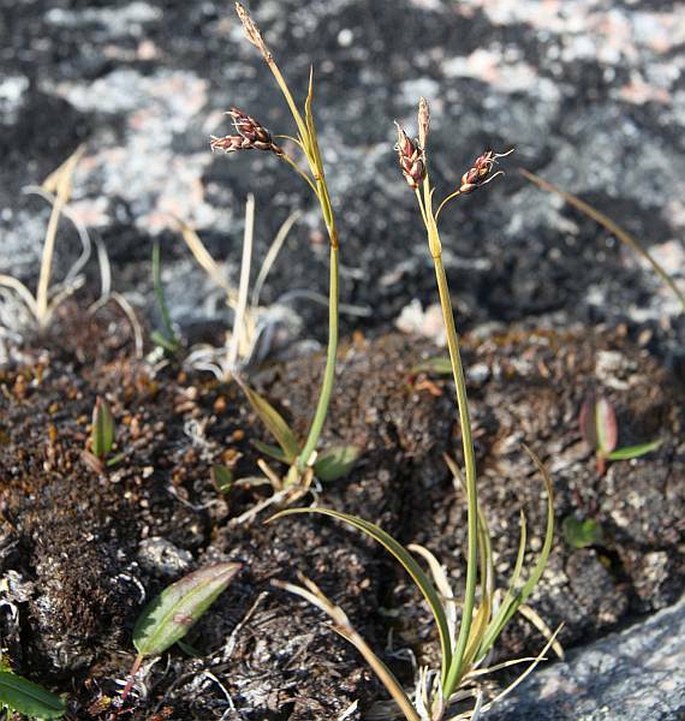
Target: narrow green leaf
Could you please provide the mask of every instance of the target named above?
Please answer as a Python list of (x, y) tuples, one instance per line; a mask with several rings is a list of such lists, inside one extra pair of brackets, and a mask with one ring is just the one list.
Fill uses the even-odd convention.
[(663, 441), (661, 438), (653, 441), (623, 448), (617, 449), (606, 455), (606, 459), (614, 461), (621, 460), (627, 460), (640, 457), (649, 453), (657, 449), (662, 445)]
[(605, 397), (599, 397), (595, 403), (595, 417), (597, 436), (597, 449), (600, 454), (606, 457), (610, 453), (616, 448), (618, 437), (618, 426), (615, 411), (610, 402)]
[[(490, 648), (497, 639), (505, 626), (516, 612), (520, 605), (524, 603), (533, 591), (544, 571), (552, 546), (554, 531), (554, 495), (552, 481), (544, 465), (537, 455), (528, 446), (523, 446), (544, 479), (547, 495), (547, 518), (544, 543), (537, 562), (530, 573), (528, 580), (519, 591), (512, 594), (508, 593), (497, 614), (489, 626), (481, 646), (481, 651)], [(517, 580), (521, 570), (525, 545), (525, 522), (522, 526), (521, 539), (514, 577)], [(514, 591), (513, 585), (509, 589), (510, 593)]]
[(207, 566), (189, 574), (169, 586), (144, 609), (135, 626), (133, 633), (133, 642), (141, 657), (159, 655), (184, 636), (225, 589), (241, 568), (241, 564), (228, 562)]
[(228, 493), (232, 488), (234, 481), (233, 473), (227, 466), (220, 464), (216, 464), (212, 466), (211, 472), (212, 480), (216, 489), (222, 493)]
[(92, 453), (102, 461), (111, 450), (114, 442), (114, 420), (109, 406), (104, 398), (97, 397), (93, 413), (91, 438), (92, 442)]
[[(525, 558), (527, 534), (525, 515), (521, 511), (520, 516), (520, 530), (518, 551), (513, 572), (503, 599), (483, 634), (477, 656), (477, 661), (487, 654), (499, 637), (504, 627), (513, 614), (511, 608), (516, 603), (519, 584)], [(513, 607), (518, 608), (519, 603)]]
[(316, 476), (323, 482), (330, 482), (338, 479), (348, 474), (351, 470), (360, 455), (360, 450), (355, 446), (349, 445), (347, 446), (336, 446), (326, 449), (320, 453), (314, 465), (314, 471)]
[(389, 534), (375, 524), (355, 516), (330, 509), (317, 507), (293, 508), (282, 511), (271, 517), (268, 522), (290, 515), (309, 513), (314, 513), (330, 517), (347, 523), (382, 545), (402, 566), (410, 576), (425, 598), (434, 617), (439, 633), (441, 648), (441, 654), (443, 669), (448, 668), (452, 658), (452, 648), (449, 627), (440, 596), (433, 583), (414, 558), (404, 547)]
[(251, 443), (263, 454), (275, 460), (285, 463), (290, 462), (280, 447), (268, 444), (254, 438)]
[(452, 366), (449, 357), (445, 356), (436, 356), (425, 360), (414, 366), (411, 370), (412, 373), (429, 373), (439, 375), (452, 375)]
[(524, 448), (533, 461), (543, 478), (547, 495), (547, 517), (546, 522), (545, 537), (538, 561), (534, 567), (528, 580), (521, 591), (521, 603), (525, 602), (530, 595), (537, 584), (544, 571), (552, 547), (554, 532), (554, 492), (552, 480), (546, 468), (538, 456), (529, 447), (524, 445)]
[(66, 712), (66, 705), (62, 698), (48, 691), (39, 685), (9, 671), (0, 671), (0, 706), (5, 706), (12, 710), (29, 717), (41, 719), (55, 719), (61, 717)]
[(569, 545), (578, 549), (584, 548), (602, 543), (603, 539), (603, 533), (601, 525), (598, 521), (591, 519), (580, 520), (572, 516), (567, 516), (562, 523), (562, 530), (564, 538)]
[(323, 165), (319, 148), (317, 135), (312, 107), (313, 103), (313, 66), (310, 66), (310, 70), (307, 97), (305, 101), (305, 121), (307, 129), (310, 149), (313, 157), (314, 163), (318, 169), (322, 169)]
[(153, 331), (151, 338), (156, 344), (173, 354), (177, 352), (180, 348), (180, 343), (174, 331), (168, 306), (161, 278), (161, 253), (159, 240), (154, 239), (152, 249), (152, 267), (153, 285), (164, 329), (164, 333), (157, 331)]
[(299, 450), (298, 444), (293, 432), (283, 418), (267, 400), (254, 390), (244, 384), (243, 389), (249, 402), (255, 411), (277, 442), (283, 451), (286, 459), (291, 463), (297, 457)]

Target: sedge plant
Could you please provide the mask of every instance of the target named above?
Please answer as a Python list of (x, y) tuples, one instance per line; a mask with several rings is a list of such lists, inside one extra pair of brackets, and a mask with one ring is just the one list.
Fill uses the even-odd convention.
[[(259, 465), (277, 492), (287, 495), (297, 495), (308, 490), (315, 476), (320, 475), (322, 460), (330, 472), (331, 464), (340, 476), (349, 469), (349, 456), (354, 455), (350, 449), (329, 449), (320, 454), (317, 449), (327, 414), (334, 383), (338, 338), (339, 292), (339, 239), (313, 114), (313, 70), (310, 71), (307, 95), (301, 109), (297, 104), (277, 64), (258, 27), (243, 5), (237, 2), (235, 8), (249, 42), (257, 48), (271, 72), (286, 103), (296, 127), (296, 135), (274, 135), (257, 120), (235, 106), (226, 114), (231, 118), (234, 132), (228, 135), (211, 138), (211, 149), (229, 154), (251, 150), (267, 151), (292, 168), (311, 190), (318, 202), (328, 237), (329, 255), (328, 336), (326, 360), (317, 405), (304, 441), (298, 440), (283, 417), (258, 393), (241, 382), (249, 401), (279, 446), (259, 445), (262, 452), (287, 465), (288, 471), (281, 477), (262, 459)], [(299, 152), (301, 160), (292, 156), (277, 142), (282, 139), (289, 141)]]
[[(297, 513), (317, 513), (343, 521), (379, 543), (400, 563), (424, 597), (436, 623), (440, 644), (440, 668), (420, 668), (414, 692), (407, 692), (384, 663), (352, 627), (341, 609), (332, 602), (307, 578), (302, 585), (280, 583), (276, 585), (304, 598), (326, 612), (333, 622), (334, 629), (356, 647), (380, 679), (397, 706), (386, 714), (388, 718), (404, 717), (407, 721), (452, 721), (458, 719), (473, 719), (495, 701), (497, 697), (486, 704), (477, 698), (476, 705), (466, 711), (458, 707), (459, 702), (478, 693), (474, 681), (484, 672), (491, 650), (506, 625), (516, 612), (521, 612), (542, 629), (545, 625), (525, 604), (543, 573), (552, 545), (554, 527), (552, 482), (542, 463), (532, 451), (525, 448), (543, 478), (547, 493), (547, 519), (543, 545), (537, 561), (528, 573), (524, 573), (526, 546), (526, 523), (522, 513), (520, 540), (512, 577), (505, 592), (495, 589), (492, 543), (485, 517), (478, 500), (476, 466), (464, 371), (459, 342), (442, 255), (438, 219), (441, 212), (450, 202), (487, 184), (501, 173), (493, 171), (498, 159), (509, 153), (499, 154), (489, 150), (480, 155), (461, 179), (459, 186), (434, 209), (434, 191), (428, 171), (426, 148), (429, 126), (428, 102), (421, 98), (418, 116), (419, 138), (411, 139), (399, 124), (396, 148), (402, 173), (416, 198), (427, 236), (429, 252), (433, 261), (455, 387), (464, 461), (463, 473), (450, 458), (447, 465), (466, 491), (467, 508), (466, 574), (464, 596), (459, 603), (437, 558), (426, 548), (415, 544), (405, 547), (378, 526), (356, 516), (321, 507), (285, 509), (270, 520)], [(554, 634), (547, 633), (548, 643), (540, 655), (534, 659), (519, 680), (536, 665), (551, 646), (560, 652)], [(427, 564), (427, 573), (415, 556)]]

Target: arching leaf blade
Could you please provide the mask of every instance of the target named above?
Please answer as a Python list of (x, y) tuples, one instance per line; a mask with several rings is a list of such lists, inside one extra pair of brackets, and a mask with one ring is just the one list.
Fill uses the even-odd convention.
[(365, 534), (383, 546), (401, 565), (410, 576), (423, 595), (435, 619), (440, 639), (443, 675), (451, 662), (452, 656), (452, 644), (449, 627), (440, 596), (431, 580), (407, 549), (377, 525), (355, 516), (331, 509), (317, 507), (285, 509), (271, 517), (268, 522), (290, 515), (309, 513), (314, 513), (330, 517), (348, 524)]

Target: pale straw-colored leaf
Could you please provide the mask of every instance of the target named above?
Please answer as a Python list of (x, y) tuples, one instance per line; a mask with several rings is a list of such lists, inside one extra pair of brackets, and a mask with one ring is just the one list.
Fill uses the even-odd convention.
[(407, 721), (422, 721), (410, 699), (397, 679), (387, 666), (373, 651), (363, 638), (352, 625), (342, 608), (333, 603), (310, 579), (300, 575), (300, 580), (304, 586), (281, 581), (271, 581), (274, 586), (287, 591), (304, 599), (327, 614), (333, 623), (333, 629), (356, 648), (390, 694), (399, 707)]
[(636, 239), (607, 216), (576, 196), (559, 188), (550, 182), (523, 168), (518, 169), (524, 177), (542, 189), (556, 194), (582, 213), (592, 219), (611, 233), (623, 243), (645, 259), (661, 279), (673, 292), (681, 303), (683, 310), (685, 310), (685, 295), (677, 286), (674, 281), (650, 253), (642, 247)]

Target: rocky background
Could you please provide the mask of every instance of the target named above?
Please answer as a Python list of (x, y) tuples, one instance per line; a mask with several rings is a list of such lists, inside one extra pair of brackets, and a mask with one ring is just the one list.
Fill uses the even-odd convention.
[[(517, 150), (501, 164), (507, 175), (443, 214), (444, 252), (463, 328), (522, 321), (537, 325), (619, 325), (683, 380), (685, 325), (671, 293), (635, 256), (606, 231), (519, 177), (516, 166), (526, 167), (596, 206), (633, 233), (683, 286), (685, 209), (685, 8), (677, 2), (446, 0), (288, 0), (253, 2), (249, 5), (296, 96), (304, 96), (310, 64), (315, 68), (315, 111), (341, 234), (342, 299), (356, 308), (344, 317), (343, 330), (375, 335), (394, 326), (435, 337), (429, 307), (435, 300), (433, 275), (413, 197), (400, 176), (393, 151), (395, 118), (413, 132), (417, 97), (426, 95), (432, 106), (431, 168), (445, 195), (486, 147)], [(211, 337), (219, 345), (230, 316), (219, 293), (195, 262), (180, 237), (175, 216), (192, 224), (237, 285), (246, 194), (256, 194), (256, 258), (261, 259), (281, 223), (296, 209), (303, 210), (262, 293), (265, 304), (285, 303), (290, 310), (288, 340), (324, 340), (326, 310), (306, 297), (312, 291), (326, 293), (327, 253), (316, 205), (298, 179), (271, 156), (252, 152), (230, 158), (209, 152), (208, 135), (230, 132), (224, 111), (236, 104), (279, 134), (294, 132), (287, 110), (256, 50), (245, 41), (230, 2), (65, 2), (0, 0), (0, 269), (35, 287), (49, 207), (42, 199), (21, 192), (27, 184), (38, 183), (84, 142), (87, 150), (75, 176), (73, 212), (103, 244), (113, 265), (112, 285), (155, 325), (150, 260), (153, 238), (162, 241), (163, 277), (174, 321), (186, 338)], [(55, 274), (62, 278), (81, 252), (74, 228), (62, 223)], [(666, 721), (681, 712), (683, 682), (675, 677), (674, 707), (653, 718)], [(95, 261), (87, 269), (92, 296), (99, 292)]]
[[(417, 99), (423, 94), (431, 101), (433, 124), (430, 150), (434, 175), (445, 195), (485, 147), (517, 150), (501, 164), (508, 176), (458, 203), (442, 216), (446, 254), (463, 322), (504, 321), (554, 314), (585, 322), (632, 320), (665, 323), (677, 307), (670, 295), (613, 237), (517, 175), (517, 165), (532, 169), (615, 218), (652, 250), (671, 273), (682, 276), (685, 263), (681, 239), (685, 221), (685, 87), (682, 74), (685, 11), (677, 2), (552, 2), (400, 0), (367, 2), (332, 0), (325, 2), (253, 2), (251, 7), (296, 95), (304, 95), (310, 63), (315, 68), (317, 120), (342, 237), (343, 297), (365, 315), (348, 317), (347, 328), (386, 329), (413, 299), (426, 306), (434, 300), (433, 280), (414, 201), (395, 167), (393, 118), (413, 129)], [(259, 152), (229, 157), (209, 153), (208, 135), (230, 132), (224, 111), (237, 104), (275, 132), (293, 133), (287, 110), (256, 50), (245, 41), (229, 2), (2, 2), (2, 78), (0, 82), (0, 149), (3, 179), (0, 189), (0, 269), (28, 281), (35, 279), (48, 210), (43, 201), (22, 195), (23, 185), (39, 182), (82, 142), (88, 150), (75, 179), (75, 212), (103, 242), (115, 267), (113, 286), (141, 304), (148, 298), (150, 239), (160, 238), (173, 315), (182, 327), (225, 312), (180, 239), (173, 215), (191, 222), (237, 284), (245, 198), (249, 191), (257, 197), (257, 259), (261, 258), (281, 222), (297, 207), (305, 211), (266, 287), (263, 300), (271, 304), (288, 292), (297, 313), (308, 318), (308, 334), (324, 337), (325, 310), (298, 299), (295, 290), (326, 291), (326, 254), (315, 203), (287, 167)], [(62, 272), (72, 263), (80, 246), (64, 233), (58, 256)]]

